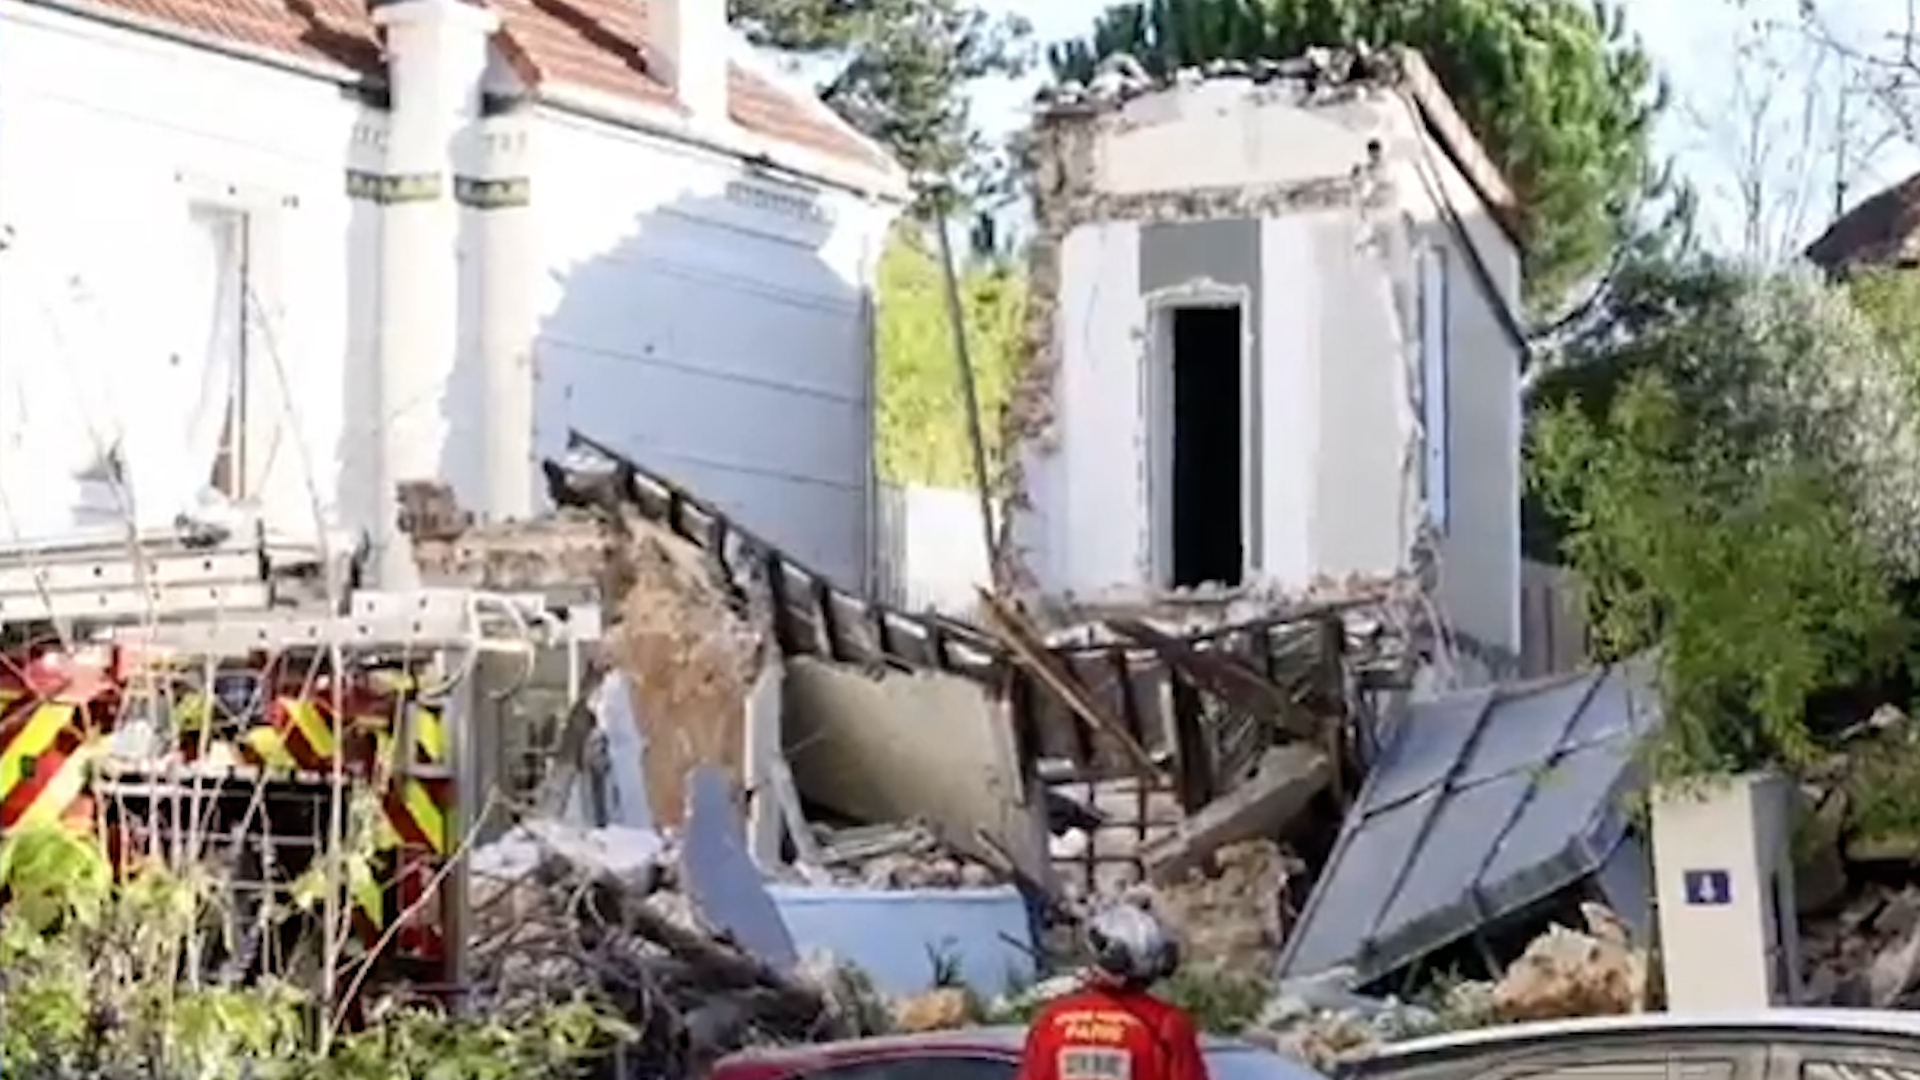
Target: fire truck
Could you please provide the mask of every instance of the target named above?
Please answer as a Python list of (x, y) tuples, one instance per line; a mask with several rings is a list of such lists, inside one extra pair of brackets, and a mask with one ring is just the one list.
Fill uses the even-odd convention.
[(213, 539), (171, 533), (0, 550), (0, 833), (49, 823), (97, 833), (123, 868), (149, 858), (213, 868), (227, 885), (221, 948), (207, 961), (243, 975), (313, 969), (314, 949), (378, 970), (366, 987), (398, 979), (456, 1001), (467, 981), (468, 882), (460, 849), (477, 836), (501, 767), (503, 702), (516, 676), (557, 653), (577, 670), (583, 646), (597, 636), (597, 607), (550, 608), (541, 597), (460, 590), (348, 591), (324, 583), (351, 579), (354, 559), (272, 541), (250, 527)]

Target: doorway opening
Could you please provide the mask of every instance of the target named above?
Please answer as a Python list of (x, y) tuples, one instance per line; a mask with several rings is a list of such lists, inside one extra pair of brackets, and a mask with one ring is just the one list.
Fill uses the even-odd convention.
[(1244, 491), (1246, 456), (1243, 416), (1245, 390), (1243, 371), (1244, 309), (1239, 304), (1174, 307), (1167, 312), (1167, 365), (1170, 369), (1170, 431), (1164, 444), (1169, 452), (1169, 491), (1162, 510), (1170, 519), (1161, 533), (1169, 543), (1168, 584), (1179, 589), (1209, 584), (1242, 585), (1246, 568)]

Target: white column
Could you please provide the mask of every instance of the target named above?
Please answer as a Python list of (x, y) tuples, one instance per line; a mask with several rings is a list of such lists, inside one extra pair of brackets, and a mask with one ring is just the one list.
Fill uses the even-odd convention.
[(484, 122), (482, 166), (473, 201), (480, 219), (481, 274), (479, 332), (482, 378), (482, 413), (484, 486), (479, 514), (491, 521), (531, 518), (535, 504), (533, 369), (532, 352), (538, 324), (534, 287), (539, 266), (530, 205), (529, 110), (515, 110)]
[(457, 360), (459, 305), (459, 213), (453, 179), (455, 142), (477, 117), (490, 37), (499, 25), (496, 14), (458, 0), (403, 0), (374, 9), (374, 18), (386, 31), (391, 100), (389, 137), (380, 197), (382, 201), (375, 403), (379, 445), (373, 475), (373, 535), (378, 581), (383, 588), (406, 588), (418, 580), (410, 544), (397, 528), (395, 492), (401, 482), (438, 479), (449, 429), (444, 402)]

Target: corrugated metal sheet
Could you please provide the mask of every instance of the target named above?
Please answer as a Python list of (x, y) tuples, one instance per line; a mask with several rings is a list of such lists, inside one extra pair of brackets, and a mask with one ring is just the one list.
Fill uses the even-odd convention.
[(1416, 705), (1372, 770), (1280, 963), (1282, 978), (1351, 965), (1364, 983), (1378, 979), (1461, 937), (1607, 868), (1627, 835), (1620, 796), (1632, 782), (1633, 747), (1658, 719), (1650, 662), (1644, 661), (1497, 689), (1471, 691)]

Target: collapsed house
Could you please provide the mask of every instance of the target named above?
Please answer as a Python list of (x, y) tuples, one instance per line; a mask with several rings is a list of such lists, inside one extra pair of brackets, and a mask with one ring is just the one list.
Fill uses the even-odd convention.
[[(784, 881), (910, 890), (987, 888), (1011, 880), (1040, 907), (1070, 913), (1083, 900), (1145, 884), (1161, 892), (1210, 960), (1231, 954), (1292, 980), (1343, 969), (1362, 987), (1393, 988), (1437, 963), (1496, 972), (1546, 928), (1597, 901), (1639, 942), (1647, 936), (1646, 851), (1628, 831), (1620, 796), (1639, 781), (1632, 754), (1657, 717), (1643, 664), (1407, 702), (1407, 687), (1420, 659), (1393, 630), (1396, 593), (1281, 610), (1223, 625), (1196, 616), (1196, 605), (1108, 614), (1047, 632), (1001, 597), (982, 596), (988, 628), (889, 609), (833, 586), (691, 493), (578, 435), (572, 456), (547, 468), (563, 517), (537, 525), (475, 528), (422, 546), (437, 574), (493, 589), (525, 589), (592, 572), (611, 598), (606, 671), (627, 673), (634, 711), (608, 711), (646, 737), (627, 745), (649, 797), (646, 821), (685, 827), (683, 779), (716, 765), (744, 794), (744, 856), (770, 876), (783, 920), (763, 916), (741, 940), (821, 935)], [(1235, 882), (1226, 892), (1178, 894), (1193, 877)]]
[(1136, 603), (1203, 586), (1256, 597), (1298, 595), (1328, 581), (1422, 579), (1454, 644), (1472, 660), (1460, 682), (1511, 674), (1519, 647), (1519, 381), (1526, 348), (1518, 331), (1519, 269), (1513, 194), (1417, 54), (1328, 54), (1152, 77), (1120, 56), (1090, 85), (1048, 90), (1033, 129), (1035, 212), (1030, 363), (1007, 411), (1010, 481), (1002, 580), (1020, 592), (1090, 603)]
[(790, 819), (801, 802), (821, 821), (923, 824), (947, 846), (1058, 902), (1146, 878), (1173, 879), (1204, 863), (1211, 850), (1245, 839), (1278, 839), (1313, 810), (1324, 832), (1331, 793), (1350, 789), (1365, 754), (1353, 733), (1370, 731), (1372, 702), (1405, 689), (1412, 658), (1383, 611), (1406, 599), (1390, 589), (1363, 598), (1263, 609), (1258, 616), (1188, 631), (1146, 610), (1050, 631), (1006, 598), (983, 596), (987, 627), (889, 609), (839, 587), (738, 526), (710, 504), (620, 455), (576, 435), (574, 455), (547, 465), (554, 500), (574, 516), (536, 524), (466, 528), (416, 540), (430, 580), (493, 590), (600, 591), (611, 615), (606, 664), (629, 675), (641, 729), (649, 820), (674, 825), (680, 813), (679, 778), (698, 763), (721, 763), (751, 795), (748, 826), (754, 855), (771, 866), (822, 858), (808, 829)]

